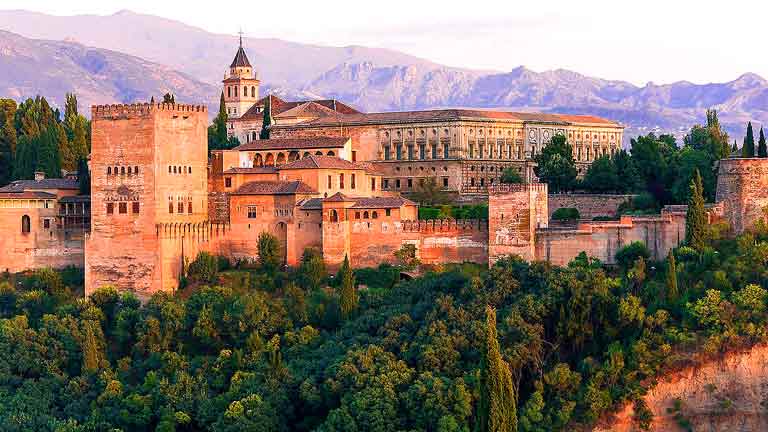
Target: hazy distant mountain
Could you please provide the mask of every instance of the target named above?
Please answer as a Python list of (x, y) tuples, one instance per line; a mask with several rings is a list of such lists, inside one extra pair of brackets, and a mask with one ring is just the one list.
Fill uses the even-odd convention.
[[(721, 110), (721, 120), (732, 135), (740, 140), (746, 121), (768, 122), (768, 81), (754, 74), (746, 74), (731, 82), (701, 85), (684, 82), (661, 85), (650, 83), (642, 87), (626, 82), (594, 78), (565, 70), (537, 72), (521, 67), (505, 73), (447, 67), (393, 50), (361, 47), (325, 47), (268, 39), (246, 38), (245, 44), (250, 60), (260, 74), (264, 89), (289, 98), (337, 98), (368, 111), (416, 109), (456, 106), (594, 114), (617, 120), (628, 126), (627, 136), (654, 130), (679, 133), (704, 120), (704, 109), (711, 107)], [(176, 91), (181, 101), (188, 94), (196, 100), (206, 98), (214, 104), (219, 93), (220, 81), (236, 50), (237, 37), (215, 34), (171, 20), (124, 11), (110, 16), (93, 15), (58, 17), (23, 11), (0, 11), (0, 27), (28, 37), (70, 41), (131, 54), (154, 63), (108, 51), (90, 49), (71, 43), (36, 42), (49, 49), (66, 46), (80, 58), (90, 52), (109, 53), (111, 61), (121, 63), (112, 69), (123, 76), (111, 75), (104, 83), (88, 79), (93, 73), (86, 69), (88, 85), (78, 84), (93, 100), (98, 95), (116, 100), (140, 99), (140, 92), (123, 82), (140, 81), (146, 94), (158, 94), (175, 85), (187, 92)], [(17, 55), (15, 67), (4, 61), (0, 65), (0, 91), (13, 96), (34, 90), (46, 94), (71, 90), (64, 82), (54, 85), (57, 70), (43, 63), (25, 64)], [(172, 70), (182, 71), (206, 83), (202, 84)], [(151, 74), (140, 71), (139, 66), (151, 69)], [(30, 89), (19, 94), (18, 88)]]
[(8, 32), (0, 31), (0, 95), (18, 100), (40, 94), (62, 107), (65, 93), (74, 91), (78, 96), (82, 110), (94, 104), (148, 101), (153, 95), (157, 100), (166, 92), (171, 92), (180, 100), (190, 103), (217, 103), (218, 88), (171, 69), (166, 66), (151, 62), (132, 56), (108, 50), (87, 47), (74, 43), (27, 39)]

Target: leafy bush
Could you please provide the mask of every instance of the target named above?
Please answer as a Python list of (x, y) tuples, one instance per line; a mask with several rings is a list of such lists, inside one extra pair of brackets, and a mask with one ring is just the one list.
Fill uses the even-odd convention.
[(625, 246), (618, 250), (615, 256), (617, 264), (621, 266), (622, 268), (627, 269), (631, 268), (638, 259), (638, 258), (642, 258), (646, 260), (650, 257), (650, 252), (644, 243), (635, 241)]
[(577, 208), (559, 208), (553, 212), (552, 219), (559, 221), (571, 221), (580, 219), (580, 214)]
[(188, 278), (194, 281), (209, 284), (214, 283), (219, 270), (219, 262), (218, 258), (206, 252), (199, 252), (194, 261), (189, 264), (187, 274)]

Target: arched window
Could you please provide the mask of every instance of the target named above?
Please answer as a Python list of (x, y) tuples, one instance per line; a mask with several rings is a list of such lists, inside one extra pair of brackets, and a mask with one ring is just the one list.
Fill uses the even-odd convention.
[(310, 154), (309, 152), (305, 152), (302, 157), (303, 158), (305, 158), (311, 155)]
[(107, 170), (107, 175), (111, 175), (112, 174), (112, 170), (111, 167), (108, 167)]
[(280, 152), (282, 153), (278, 153), (276, 160), (276, 164), (283, 164), (286, 162), (286, 158), (284, 153)]
[(31, 221), (29, 216), (27, 215), (23, 215), (22, 218), (22, 233), (25, 234), (30, 233), (31, 229)]
[(320, 151), (316, 151), (315, 155), (318, 156), (322, 156), (322, 152)]
[(368, 211), (364, 211), (363, 213), (363, 217), (364, 219), (368, 219), (369, 218), (369, 214)]
[(118, 175), (119, 171), (119, 169), (116, 165), (114, 168), (114, 174), (117, 175)]
[(127, 170), (127, 174), (130, 175), (132, 174), (132, 167), (129, 166)]
[(253, 86), (251, 88), (251, 95), (252, 97), (256, 97), (256, 88), (257, 87)]
[(238, 92), (239, 86), (235, 86), (234, 89), (234, 95), (237, 99), (238, 95)]
[(246, 86), (244, 86), (243, 92), (243, 96), (246, 97), (248, 96), (248, 87)]
[(327, 156), (335, 156), (335, 153), (332, 151), (328, 151)]
[(377, 211), (373, 211), (372, 214), (372, 219), (377, 219), (378, 217)]
[(257, 132), (255, 131), (253, 131), (252, 134), (252, 140), (255, 141), (259, 139), (259, 136)]
[(170, 166), (168, 166), (168, 173), (170, 174), (172, 171), (172, 167)]
[(264, 165), (263, 159), (261, 154), (256, 154), (255, 158), (254, 159), (254, 167), (260, 167)]
[(336, 210), (335, 209), (331, 209), (329, 215), (331, 223), (332, 222), (338, 222), (338, 214)]
[(139, 168), (140, 167), (136, 166), (134, 168), (134, 174), (139, 174)]
[(229, 86), (227, 86), (227, 96), (228, 98), (231, 97), (231, 87)]

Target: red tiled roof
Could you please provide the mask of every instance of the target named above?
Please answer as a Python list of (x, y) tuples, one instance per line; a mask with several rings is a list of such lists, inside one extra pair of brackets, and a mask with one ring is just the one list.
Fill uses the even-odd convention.
[(51, 193), (36, 191), (10, 192), (0, 191), (0, 199), (55, 199), (56, 195)]
[(398, 208), (404, 205), (416, 205), (413, 201), (400, 197), (371, 197), (369, 198), (359, 198), (355, 200), (355, 204), (350, 208), (363, 208), (367, 209), (374, 208)]
[(261, 167), (252, 167), (248, 168), (236, 167), (228, 169), (223, 172), (225, 174), (264, 174), (277, 173), (277, 168), (270, 166), (263, 166)]
[(281, 150), (319, 148), (337, 148), (344, 147), (350, 138), (318, 137), (311, 138), (286, 138), (262, 140), (258, 140), (243, 144), (233, 149), (239, 151)]
[(542, 113), (528, 113), (505, 111), (497, 111), (474, 109), (445, 109), (441, 110), (431, 110), (375, 113), (362, 113), (345, 115), (340, 117), (324, 117), (294, 125), (273, 125), (277, 128), (283, 127), (287, 128), (299, 126), (322, 126), (343, 124), (348, 125), (357, 125), (417, 122), (439, 122), (465, 120), (498, 120), (553, 123), (566, 125), (572, 123), (584, 123), (620, 126), (616, 122), (594, 116), (566, 115)]
[(254, 181), (243, 184), (234, 194), (237, 195), (289, 195), (307, 193), (317, 193), (308, 185), (300, 181)]
[(307, 102), (282, 112), (274, 116), (276, 118), (308, 118), (331, 117), (344, 115), (315, 102)]
[(364, 168), (355, 163), (333, 156), (322, 156), (310, 155), (292, 162), (278, 167), (279, 170), (296, 169), (339, 169), (364, 170)]
[(31, 190), (66, 189), (79, 189), (79, 184), (77, 180), (52, 178), (47, 178), (40, 180), (17, 180), (1, 188), (0, 187), (0, 192), (19, 192)]
[(311, 198), (304, 200), (300, 204), (299, 202), (299, 207), (303, 210), (321, 210), (322, 206), (323, 198)]
[(334, 99), (318, 100), (290, 101), (285, 101), (277, 96), (272, 95), (268, 95), (258, 101), (238, 119), (248, 120), (259, 119), (263, 117), (262, 109), (266, 104), (266, 99), (270, 97), (271, 113), (273, 117), (304, 104), (313, 103), (329, 109), (337, 113), (346, 115), (353, 114), (361, 114), (359, 111), (344, 103)]

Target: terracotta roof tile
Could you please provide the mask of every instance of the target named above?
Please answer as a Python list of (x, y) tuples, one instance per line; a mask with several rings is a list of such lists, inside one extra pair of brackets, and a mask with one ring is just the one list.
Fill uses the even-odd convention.
[(347, 196), (340, 192), (338, 192), (333, 195), (323, 200), (325, 202), (345, 202), (354, 201), (355, 199), (347, 197)]
[(79, 189), (79, 184), (77, 180), (67, 179), (46, 178), (41, 180), (17, 180), (1, 188), (0, 187), (0, 192), (18, 192), (30, 190), (65, 189)]
[(364, 168), (355, 163), (333, 156), (322, 156), (310, 155), (287, 164), (278, 167), (279, 170), (300, 169), (340, 169), (363, 170)]
[(222, 173), (227, 174), (266, 174), (277, 173), (277, 168), (272, 166), (263, 166), (261, 167), (252, 167), (248, 168), (236, 167), (227, 169)]
[(310, 198), (302, 201), (299, 205), (302, 210), (321, 210), (322, 206), (323, 198)]
[(416, 205), (413, 201), (400, 197), (372, 197), (368, 198), (358, 198), (352, 208), (398, 208), (404, 205)]
[(0, 191), (0, 199), (55, 199), (57, 195), (49, 193), (38, 191), (32, 191), (10, 192)]
[(350, 138), (314, 137), (316, 138), (286, 138), (262, 140), (258, 140), (247, 143), (234, 148), (233, 150), (242, 151), (275, 150), (305, 149), (314, 148), (337, 148), (344, 147)]
[(308, 193), (318, 193), (308, 185), (300, 181), (256, 181), (243, 184), (234, 194), (237, 195), (288, 195)]
[(360, 111), (344, 103), (334, 99), (318, 100), (290, 101), (285, 101), (277, 96), (272, 95), (268, 95), (258, 101), (238, 119), (247, 120), (259, 119), (263, 117), (262, 109), (266, 104), (266, 99), (270, 98), (271, 109), (273, 117), (297, 107), (303, 105), (310, 103), (316, 104), (338, 113), (346, 115), (355, 114), (360, 114)]

